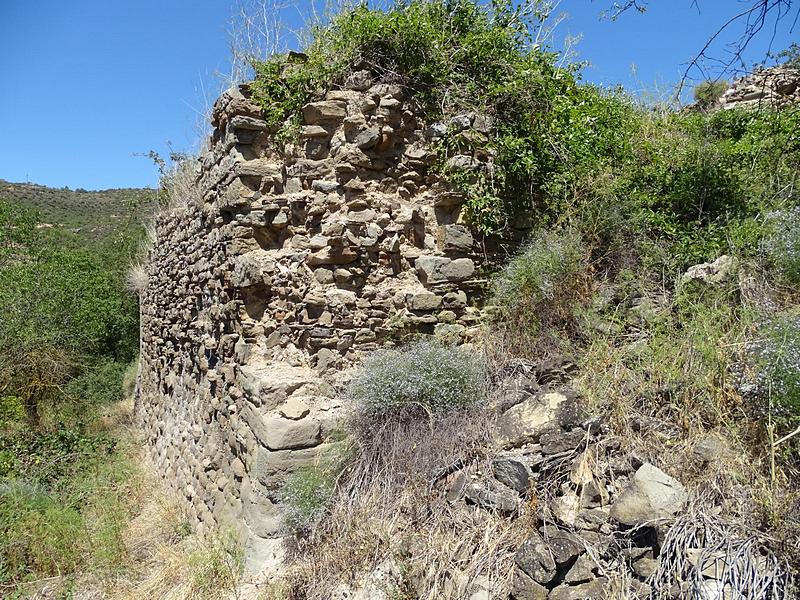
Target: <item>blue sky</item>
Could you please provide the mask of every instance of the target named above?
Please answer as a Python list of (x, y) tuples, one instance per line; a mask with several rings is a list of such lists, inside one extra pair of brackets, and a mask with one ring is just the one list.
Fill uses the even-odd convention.
[[(157, 174), (151, 162), (135, 154), (155, 150), (166, 155), (168, 140), (176, 150), (193, 150), (198, 146), (200, 114), (222, 85), (217, 73), (228, 71), (227, 23), (233, 10), (233, 0), (38, 0), (0, 0), (0, 179), (31, 182), (60, 187), (95, 189), (156, 185)], [(738, 0), (698, 0), (696, 7), (691, 0), (652, 0), (647, 14), (628, 13), (615, 22), (600, 19), (598, 14), (612, 2), (608, 0), (562, 0), (559, 9), (570, 17), (559, 25), (556, 38), (582, 34), (582, 40), (575, 48), (579, 59), (592, 62), (584, 74), (586, 80), (607, 85), (621, 83), (634, 92), (675, 83), (682, 75), (685, 63), (700, 49), (711, 32), (743, 3)], [(772, 42), (774, 49), (783, 49), (799, 36), (789, 31), (791, 23), (785, 21)], [(748, 58), (753, 61), (763, 56), (772, 34), (764, 34), (751, 47)]]

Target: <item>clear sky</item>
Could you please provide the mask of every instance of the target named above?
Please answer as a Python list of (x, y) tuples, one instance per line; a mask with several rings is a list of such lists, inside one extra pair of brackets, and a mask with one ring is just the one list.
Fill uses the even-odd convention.
[[(235, 0), (0, 0), (0, 179), (88, 189), (154, 186), (158, 173), (147, 159), (135, 155), (152, 149), (166, 155), (168, 140), (176, 150), (190, 151), (198, 147), (200, 115), (222, 86), (218, 73), (228, 71), (227, 26)], [(684, 64), (701, 48), (710, 34), (743, 3), (737, 0), (652, 0), (647, 14), (628, 13), (615, 22), (599, 19), (600, 12), (611, 4), (610, 0), (562, 0), (559, 9), (570, 16), (558, 26), (556, 38), (582, 34), (584, 39), (575, 47), (579, 59), (592, 62), (585, 72), (586, 80), (607, 85), (620, 83), (636, 91), (675, 83), (683, 74)], [(771, 44), (781, 50), (798, 37), (785, 20)], [(772, 33), (760, 36), (750, 49), (749, 59), (762, 58)]]

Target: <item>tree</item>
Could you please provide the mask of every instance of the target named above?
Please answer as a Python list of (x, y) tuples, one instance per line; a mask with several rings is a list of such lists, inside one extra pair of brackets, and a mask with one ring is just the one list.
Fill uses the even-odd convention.
[(63, 397), (63, 385), (99, 357), (109, 357), (129, 361), (135, 351), (135, 338), (137, 323), (135, 302), (125, 294), (118, 274), (108, 269), (98, 253), (85, 248), (60, 248), (44, 237), (46, 233), (35, 230), (35, 214), (0, 200), (0, 258), (5, 257), (0, 266), (0, 399), (16, 399), (23, 407), (30, 425), (38, 425), (41, 407), (47, 403), (54, 403)]

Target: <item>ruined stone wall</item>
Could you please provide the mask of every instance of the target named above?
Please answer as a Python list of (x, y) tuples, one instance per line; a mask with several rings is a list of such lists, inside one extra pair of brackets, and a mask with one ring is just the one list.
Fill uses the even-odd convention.
[(765, 69), (761, 69), (736, 81), (720, 98), (717, 103), (717, 107), (726, 109), (737, 108), (781, 108), (800, 101), (800, 70), (785, 65)]
[[(487, 127), (481, 118), (464, 114), (449, 124), (426, 125), (398, 86), (372, 85), (365, 73), (355, 74), (348, 86), (304, 107), (299, 137), (283, 143), (267, 126), (245, 87), (225, 93), (214, 106), (210, 147), (201, 157), (194, 185), (177, 206), (156, 218), (156, 239), (149, 257), (147, 287), (141, 295), (142, 348), (137, 407), (155, 462), (168, 483), (182, 494), (201, 527), (232, 526), (249, 542), (250, 562), (265, 561), (265, 553), (276, 551), (282, 531), (279, 491), (288, 473), (313, 462), (326, 448), (341, 411), (336, 391), (337, 375), (364, 352), (376, 348), (390, 335), (412, 329), (465, 340), (475, 328), (481, 254), (468, 228), (459, 223), (462, 197), (449, 189), (431, 169), (435, 156), (430, 143), (446, 133)], [(459, 156), (452, 159), (481, 168), (487, 157)]]

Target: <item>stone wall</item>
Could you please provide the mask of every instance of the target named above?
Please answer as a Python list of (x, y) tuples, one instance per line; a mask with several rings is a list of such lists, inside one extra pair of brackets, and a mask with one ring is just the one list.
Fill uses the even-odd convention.
[(736, 81), (720, 98), (717, 103), (717, 107), (726, 109), (743, 107), (750, 108), (780, 108), (791, 104), (800, 101), (800, 70), (784, 65), (771, 68), (761, 69)]
[[(385, 338), (413, 329), (463, 341), (475, 330), (481, 252), (469, 229), (459, 222), (463, 197), (449, 189), (431, 168), (436, 158), (430, 144), (443, 135), (487, 127), (485, 120), (470, 114), (427, 127), (399, 87), (372, 83), (366, 73), (355, 73), (347, 86), (303, 107), (300, 134), (284, 143), (262, 118), (260, 110), (248, 98), (248, 86), (226, 92), (213, 107), (213, 137), (181, 202), (155, 219), (156, 239), (149, 256), (147, 288), (141, 293), (141, 360), (137, 407), (155, 461), (166, 481), (180, 493), (202, 529), (222, 524), (234, 527), (248, 543), (248, 558), (255, 567), (278, 551), (282, 528), (279, 492), (287, 474), (316, 460), (330, 446), (329, 437), (341, 413), (336, 390), (337, 376), (364, 352), (377, 348)], [(487, 169), (487, 156), (455, 156), (450, 161)]]

